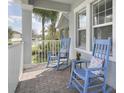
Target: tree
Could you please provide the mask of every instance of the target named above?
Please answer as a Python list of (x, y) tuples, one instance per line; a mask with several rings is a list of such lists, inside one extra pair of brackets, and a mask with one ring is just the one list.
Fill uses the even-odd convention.
[(55, 25), (56, 19), (57, 21), (57, 16), (58, 12), (54, 11), (41, 9), (35, 8), (34, 7), (33, 12), (37, 17), (41, 22), (42, 20), (42, 40), (46, 39), (45, 38), (44, 29), (45, 31), (45, 23), (51, 20), (51, 23)]
[[(34, 7), (33, 12), (42, 23), (42, 40), (46, 39), (45, 38), (45, 33), (44, 35), (45, 30), (44, 32), (45, 28), (45, 23), (49, 21), (51, 21), (51, 23), (55, 25), (56, 19), (57, 21), (57, 16), (58, 12), (54, 11), (41, 9), (35, 8)], [(43, 52), (44, 50), (44, 42), (42, 43), (43, 45)], [(43, 58), (44, 60), (44, 56), (43, 54)]]
[(46, 35), (46, 39), (51, 40), (59, 40), (60, 38), (60, 32), (58, 30), (57, 32), (54, 24), (51, 24), (49, 27), (47, 32), (49, 33)]

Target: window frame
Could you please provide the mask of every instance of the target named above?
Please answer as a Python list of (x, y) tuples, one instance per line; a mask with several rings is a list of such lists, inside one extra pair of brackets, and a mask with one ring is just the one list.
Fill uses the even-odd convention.
[[(105, 10), (100, 12), (99, 11), (99, 2), (102, 0), (96, 0), (91, 4), (92, 14), (91, 12), (92, 16), (92, 26), (95, 27), (97, 26), (95, 25), (94, 24), (94, 20), (93, 22), (94, 17), (93, 10), (93, 6), (98, 3), (98, 13), (94, 14), (97, 15), (98, 15), (98, 24), (96, 25), (100, 26), (104, 24), (104, 25), (112, 23), (111, 24), (113, 23), (113, 0), (112, 1), (112, 7), (107, 9), (106, 8), (106, 1), (108, 0), (105, 0)], [(112, 10), (112, 21), (111, 22), (107, 22), (106, 19), (106, 13), (108, 10)], [(105, 13), (105, 22), (101, 24), (99, 24), (99, 14), (103, 13), (104, 11)]]
[[(76, 49), (85, 50), (86, 52), (86, 39), (85, 40), (85, 47), (84, 45), (85, 48), (81, 48), (81, 46), (79, 46), (79, 36), (78, 36), (81, 31), (85, 31), (85, 34), (87, 30), (86, 27), (87, 23), (87, 19), (86, 17), (86, 21), (85, 26), (84, 26), (80, 28), (79, 27), (79, 16), (80, 14), (84, 14), (85, 13), (87, 18), (87, 16), (86, 11), (86, 7), (85, 7), (76, 12)], [(84, 37), (86, 38), (87, 35)]]

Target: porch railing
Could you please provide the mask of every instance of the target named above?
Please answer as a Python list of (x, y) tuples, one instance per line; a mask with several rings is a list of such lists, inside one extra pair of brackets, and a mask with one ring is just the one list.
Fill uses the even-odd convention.
[(8, 50), (8, 89), (9, 93), (14, 93), (15, 90), (17, 86), (18, 82), (21, 77), (21, 76), (23, 69), (23, 42), (18, 42), (18, 43), (11, 45), (9, 45)]
[(61, 43), (60, 45), (60, 40), (40, 40), (42, 41), (38, 40), (34, 40), (33, 42), (32, 40), (32, 63), (38, 63), (47, 62), (48, 52), (49, 51), (53, 51), (51, 52), (55, 55), (57, 55), (57, 54), (60, 49), (60, 47)]

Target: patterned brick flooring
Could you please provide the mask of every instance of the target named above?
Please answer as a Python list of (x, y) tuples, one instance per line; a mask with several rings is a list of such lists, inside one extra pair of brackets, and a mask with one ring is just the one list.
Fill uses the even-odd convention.
[[(67, 88), (67, 84), (69, 80), (70, 74), (70, 68), (64, 70), (58, 71), (57, 71), (53, 68), (46, 68), (46, 64), (32, 64), (34, 65), (30, 65), (32, 66), (24, 70), (24, 72), (19, 83), (15, 92), (16, 93), (78, 93), (78, 91), (74, 89), (69, 89)], [(116, 92), (111, 92), (114, 93)]]
[(79, 93), (75, 90), (69, 89), (67, 88), (67, 84), (69, 79), (70, 73), (69, 68), (65, 70), (59, 71), (57, 71), (53, 68), (46, 68), (46, 65), (44, 64), (36, 64), (38, 65), (33, 65), (33, 66), (27, 69), (25, 69), (20, 82), (19, 83), (15, 93)]

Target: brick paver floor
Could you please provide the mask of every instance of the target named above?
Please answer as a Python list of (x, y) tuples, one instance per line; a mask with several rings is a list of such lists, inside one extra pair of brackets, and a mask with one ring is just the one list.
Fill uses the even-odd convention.
[[(57, 71), (53, 68), (46, 68), (46, 64), (34, 64), (29, 67), (30, 68), (25, 69), (20, 81), (15, 92), (16, 93), (78, 93), (78, 91), (74, 89), (69, 89), (67, 88), (67, 84), (69, 80), (70, 74), (70, 68), (64, 69), (66, 70)], [(116, 92), (111, 92), (114, 93)]]
[(18, 85), (15, 93), (79, 93), (75, 90), (69, 89), (68, 90), (67, 85), (70, 75), (70, 73), (69, 68), (64, 70), (58, 71), (57, 71), (53, 68), (46, 68), (46, 65), (44, 64), (36, 64), (38, 65), (33, 65), (29, 68), (25, 69), (21, 79)]

